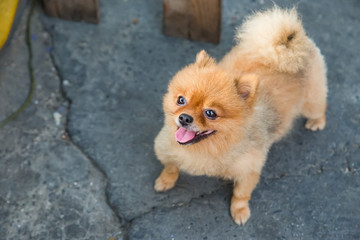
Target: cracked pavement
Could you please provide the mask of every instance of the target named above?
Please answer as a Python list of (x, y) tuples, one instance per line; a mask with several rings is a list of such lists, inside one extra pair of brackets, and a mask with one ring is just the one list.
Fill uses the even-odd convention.
[[(219, 60), (233, 45), (233, 31), (251, 11), (271, 6), (271, 2), (224, 0), (221, 43), (217, 45), (167, 37), (161, 33), (162, 19), (162, 0), (149, 1), (141, 0), (124, 1), (101, 1), (101, 20), (99, 25), (72, 22), (45, 17), (38, 6), (32, 18), (31, 41), (34, 54), (33, 61), (35, 78), (37, 82), (35, 97), (29, 107), (16, 119), (0, 130), (0, 239), (360, 239), (360, 113), (359, 60), (356, 53), (360, 51), (360, 5), (358, 1), (274, 1), (281, 6), (297, 6), (309, 36), (314, 39), (327, 61), (329, 94), (328, 98), (327, 125), (323, 132), (309, 132), (304, 129), (304, 118), (296, 121), (293, 131), (284, 139), (271, 148), (260, 182), (254, 192), (250, 204), (252, 217), (244, 227), (233, 224), (229, 211), (232, 183), (213, 178), (181, 175), (175, 188), (165, 193), (154, 193), (153, 184), (162, 167), (153, 154), (153, 139), (161, 128), (163, 119), (161, 102), (169, 80), (180, 68), (193, 61), (197, 52), (203, 49)], [(18, 107), (25, 98), (29, 87), (28, 50), (24, 41), (26, 18), (25, 13), (10, 43), (0, 54), (0, 119), (8, 115)]]

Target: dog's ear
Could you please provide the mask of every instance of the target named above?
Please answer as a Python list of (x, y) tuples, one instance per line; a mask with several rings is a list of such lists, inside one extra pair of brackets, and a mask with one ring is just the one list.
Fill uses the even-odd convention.
[(245, 74), (240, 77), (241, 78), (235, 79), (235, 85), (237, 89), (238, 93), (242, 99), (250, 103), (252, 103), (255, 98), (259, 81), (258, 76), (255, 74)]
[(211, 57), (203, 50), (202, 50), (197, 54), (196, 58), (196, 62), (195, 63), (198, 67), (202, 68), (208, 66), (215, 65), (216, 63), (215, 59)]

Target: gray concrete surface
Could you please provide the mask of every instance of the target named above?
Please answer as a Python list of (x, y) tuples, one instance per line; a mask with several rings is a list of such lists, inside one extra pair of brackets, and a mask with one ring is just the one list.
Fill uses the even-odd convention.
[[(59, 88), (60, 80), (48, 52), (51, 45), (51, 39), (49, 35), (43, 28), (39, 19), (39, 10), (32, 19), (32, 37), (34, 74), (37, 84), (36, 93), (31, 105), (15, 120), (0, 130), (0, 239), (91, 239), (122, 238), (121, 222), (107, 203), (107, 198), (104, 193), (108, 180), (101, 170), (97, 169), (89, 158), (76, 146), (68, 138), (65, 130), (68, 102), (62, 95)], [(25, 43), (25, 32), (26, 14), (11, 41), (4, 51), (0, 60), (0, 114), (1, 118), (11, 113), (23, 102), (26, 97), (29, 85), (28, 58), (28, 50)], [(54, 113), (61, 115), (60, 122), (56, 125), (54, 118)]]
[[(274, 1), (281, 6), (297, 6), (307, 31), (325, 55), (328, 67), (329, 91), (326, 130), (314, 133), (303, 129), (304, 119), (298, 119), (291, 134), (272, 147), (260, 181), (251, 201), (252, 217), (243, 228), (232, 223), (229, 211), (229, 201), (231, 194), (231, 183), (209, 177), (194, 177), (182, 174), (176, 187), (167, 193), (158, 194), (153, 191), (153, 182), (162, 169), (152, 150), (153, 140), (160, 128), (163, 120), (161, 101), (169, 80), (177, 70), (194, 60), (196, 53), (203, 49), (219, 60), (232, 46), (234, 30), (251, 11), (270, 7), (272, 2), (224, 0), (221, 43), (216, 45), (163, 36), (161, 32), (162, 16), (162, 1), (131, 0), (133, 1), (101, 1), (101, 21), (99, 26), (48, 18), (37, 9), (32, 20), (35, 74), (38, 85), (35, 99), (28, 109), (18, 118), (0, 131), (0, 239), (61, 239), (320, 239), (360, 239), (360, 86), (360, 61), (358, 57), (360, 50), (360, 3), (354, 0), (344, 1)], [(6, 116), (22, 102), (28, 89), (27, 50), (24, 41), (25, 18), (0, 59), (0, 117)], [(61, 117), (60, 125), (56, 125), (53, 115), (57, 112)], [(134, 17), (140, 20), (136, 25), (133, 21)]]

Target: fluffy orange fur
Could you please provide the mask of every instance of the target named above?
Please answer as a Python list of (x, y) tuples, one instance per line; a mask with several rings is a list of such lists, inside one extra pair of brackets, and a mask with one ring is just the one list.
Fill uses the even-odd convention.
[[(164, 165), (164, 169), (155, 182), (155, 191), (165, 191), (175, 186), (180, 170), (190, 174), (214, 176), (234, 180), (234, 190), (230, 210), (235, 223), (244, 224), (250, 216), (249, 201), (253, 190), (256, 186), (269, 149), (274, 142), (279, 140), (291, 129), (294, 119), (301, 115), (308, 119), (305, 127), (314, 131), (324, 129), (326, 121), (325, 115), (327, 90), (326, 81), (326, 69), (323, 57), (313, 41), (307, 37), (295, 9), (283, 10), (276, 7), (270, 10), (250, 16), (239, 30), (237, 35), (238, 43), (219, 63), (202, 51), (196, 56), (196, 61), (178, 72), (171, 81), (163, 102), (165, 117), (165, 124), (155, 140), (155, 152), (158, 158)], [(194, 121), (187, 127), (202, 132), (215, 129), (215, 133), (200, 141), (189, 145), (180, 145), (175, 138), (175, 133), (180, 126), (178, 121), (179, 115), (184, 113), (192, 117)], [(207, 118), (203, 112), (208, 109), (214, 110), (218, 116), (214, 119)], [(176, 103), (180, 95), (185, 98), (187, 103), (180, 106)]]

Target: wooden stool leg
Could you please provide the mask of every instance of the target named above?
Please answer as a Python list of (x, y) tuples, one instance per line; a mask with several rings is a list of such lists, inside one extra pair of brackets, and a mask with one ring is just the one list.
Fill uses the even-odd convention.
[(100, 16), (99, 4), (99, 0), (42, 0), (43, 4), (46, 14), (52, 17), (62, 18), (67, 20), (78, 21), (84, 21), (92, 23), (98, 23)]
[(163, 0), (163, 31), (165, 35), (189, 38), (187, 39), (202, 41), (215, 43), (219, 43), (220, 39), (221, 21), (221, 0)]

